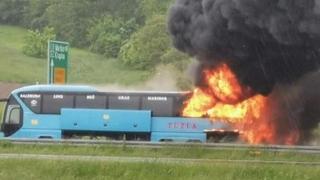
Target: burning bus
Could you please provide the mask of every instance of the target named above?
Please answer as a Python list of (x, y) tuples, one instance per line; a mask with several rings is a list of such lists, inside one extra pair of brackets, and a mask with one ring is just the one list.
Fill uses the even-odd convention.
[(243, 142), (254, 144), (264, 143), (273, 144), (296, 144), (300, 137), (299, 131), (291, 130), (279, 136), (279, 129), (273, 121), (270, 107), (276, 107), (270, 103), (270, 98), (255, 93), (249, 88), (242, 88), (231, 69), (225, 63), (212, 69), (203, 70), (203, 81), (206, 86), (200, 86), (190, 92), (98, 92), (94, 88), (85, 86), (55, 85), (39, 85), (23, 87), (12, 92), (7, 102), (3, 116), (2, 131), (5, 137), (14, 138), (48, 138), (52, 139), (73, 138), (84, 136), (102, 137), (120, 140), (139, 140), (159, 142), (164, 141), (203, 142), (239, 139)]
[(5, 107), (1, 129), (5, 138), (26, 138), (39, 139), (43, 138), (50, 139), (77, 138), (83, 136), (98, 137), (107, 139), (124, 140), (138, 140), (158, 142), (163, 141), (196, 142), (205, 142), (209, 140), (217, 141), (227, 137), (234, 137), (238, 136), (239, 132), (227, 123), (220, 121), (213, 121), (204, 117), (183, 117), (180, 112), (183, 104), (189, 93), (185, 92), (98, 92), (94, 88), (86, 86), (54, 85), (35, 85), (20, 88), (13, 91), (8, 99)]

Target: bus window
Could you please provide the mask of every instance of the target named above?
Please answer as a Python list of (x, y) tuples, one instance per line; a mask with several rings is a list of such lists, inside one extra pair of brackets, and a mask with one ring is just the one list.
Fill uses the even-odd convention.
[(4, 115), (3, 117), (5, 118), (3, 123), (2, 126), (2, 130), (4, 134), (6, 137), (11, 135), (21, 128), (23, 123), (21, 122), (23, 121), (22, 118), (22, 111), (21, 107), (13, 96), (10, 96), (9, 100), (6, 106)]
[(107, 100), (106, 96), (93, 94), (89, 94), (87, 95), (78, 95), (76, 96), (75, 105), (76, 108), (94, 108), (105, 109), (106, 107)]
[(9, 105), (8, 107), (8, 111), (5, 121), (6, 124), (15, 124), (15, 125), (20, 123), (20, 115), (21, 113), (20, 106), (16, 105)]
[(142, 105), (141, 109), (150, 110), (152, 111), (152, 115), (155, 116), (165, 116), (163, 117), (173, 116), (173, 109), (174, 105), (173, 98), (171, 97), (159, 95), (152, 95), (148, 96), (142, 97)]
[(61, 107), (62, 108), (73, 108), (73, 101), (74, 97), (73, 95), (69, 95), (57, 93), (58, 94), (47, 94), (43, 95), (42, 112), (44, 114), (60, 114)]
[(133, 96), (124, 94), (120, 94), (118, 95), (110, 95), (109, 97), (109, 101), (108, 106), (109, 104), (109, 109), (126, 109), (135, 110), (139, 109), (140, 103), (140, 97), (138, 96)]
[(41, 94), (33, 93), (21, 93), (19, 96), (26, 105), (32, 112), (36, 113), (40, 113), (41, 111)]

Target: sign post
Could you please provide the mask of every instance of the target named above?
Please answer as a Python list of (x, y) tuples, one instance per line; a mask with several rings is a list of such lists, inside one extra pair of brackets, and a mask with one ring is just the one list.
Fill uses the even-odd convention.
[(69, 44), (68, 42), (54, 41), (49, 40), (48, 43), (48, 84), (65, 84), (67, 81), (68, 60), (69, 59), (68, 54), (69, 48)]

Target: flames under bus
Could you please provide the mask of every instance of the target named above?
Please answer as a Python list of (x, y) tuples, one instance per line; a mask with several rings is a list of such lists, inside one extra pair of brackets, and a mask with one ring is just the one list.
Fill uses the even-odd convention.
[(43, 138), (57, 139), (70, 138), (79, 138), (83, 136), (96, 137), (102, 137), (106, 139), (127, 140), (164, 141), (180, 141), (205, 142), (209, 140), (219, 140), (224, 137), (229, 137), (233, 138), (237, 136), (238, 132), (231, 129), (227, 124), (218, 121), (213, 122), (205, 118), (195, 118), (181, 117), (180, 112), (187, 93), (171, 92), (98, 92), (94, 88), (86, 86), (42, 85), (35, 85), (17, 89), (12, 92), (7, 100), (4, 111), (2, 124), (1, 128), (2, 134), (5, 138), (30, 138), (34, 139)]

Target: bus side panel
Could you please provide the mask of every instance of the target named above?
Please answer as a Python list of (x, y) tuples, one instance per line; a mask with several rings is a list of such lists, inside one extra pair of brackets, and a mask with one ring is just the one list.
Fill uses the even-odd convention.
[(31, 112), (26, 112), (25, 111), (23, 120), (24, 118), (23, 127), (21, 128), (28, 129), (45, 129), (56, 130), (60, 130), (60, 115), (58, 114), (35, 114)]
[(206, 134), (204, 131), (205, 129), (209, 129), (212, 127), (212, 123), (208, 120), (207, 119), (193, 118), (170, 117), (153, 117), (152, 120), (152, 129), (151, 140), (154, 141), (198, 141), (205, 142), (206, 140)]
[(57, 130), (41, 129), (23, 129), (23, 128), (21, 129), (9, 137), (10, 138), (24, 138), (37, 139), (41, 138), (48, 139), (61, 139), (61, 130)]
[(205, 142), (208, 137), (208, 132), (213, 131), (214, 133), (216, 130), (219, 134), (219, 130), (234, 133), (232, 126), (230, 124), (220, 121), (211, 121), (210, 119), (202, 118), (194, 118), (172, 117), (152, 117), (152, 126), (151, 141), (198, 141)]
[(42, 138), (57, 139), (61, 139), (60, 119), (59, 116), (61, 115), (51, 114), (35, 114), (27, 109), (24, 110), (23, 119), (23, 124), (21, 128), (15, 133), (8, 138)]
[(172, 117), (152, 117), (152, 132), (167, 132), (188, 133), (203, 133), (205, 129), (209, 129), (212, 128), (212, 124), (210, 120), (206, 119), (196, 118), (192, 118)]
[(151, 111), (131, 110), (116, 110), (82, 109), (62, 109), (61, 116), (61, 129), (64, 131), (91, 131), (114, 132), (150, 132), (151, 128)]

